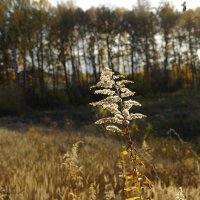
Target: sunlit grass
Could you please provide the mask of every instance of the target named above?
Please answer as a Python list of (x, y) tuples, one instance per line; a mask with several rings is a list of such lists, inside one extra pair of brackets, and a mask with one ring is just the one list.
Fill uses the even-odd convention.
[[(9, 131), (5, 129), (0, 129), (0, 192), (3, 200), (7, 197), (14, 200), (38, 200), (63, 199), (68, 187), (67, 179), (68, 171), (62, 165), (64, 153), (71, 151), (73, 144), (80, 140), (84, 143), (80, 144), (78, 150), (78, 166), (82, 168), (83, 187), (78, 188), (78, 192), (82, 199), (87, 199), (93, 185), (93, 189), (96, 193), (96, 199), (102, 200), (106, 198), (105, 193), (106, 189), (112, 190), (115, 195), (115, 199), (119, 199), (118, 194), (120, 190), (119, 184), (117, 163), (121, 149), (120, 147), (122, 143), (117, 139), (108, 137), (106, 138), (94, 136), (83, 135), (82, 131), (76, 132), (65, 133), (55, 129), (48, 129), (48, 135), (43, 132), (41, 128), (31, 127), (27, 132), (23, 133), (15, 131)], [(146, 141), (150, 149), (151, 158), (145, 161), (146, 165), (151, 166), (147, 172), (155, 184), (154, 189), (150, 192), (152, 199), (158, 200), (162, 199), (169, 200), (174, 199), (180, 185), (183, 187), (183, 191), (187, 198), (193, 200), (197, 200), (200, 194), (199, 175), (197, 168), (197, 163), (195, 159), (188, 150), (183, 147), (174, 139), (162, 139), (150, 138)], [(142, 149), (140, 149), (141, 154), (142, 156)], [(108, 187), (105, 185), (111, 185)]]

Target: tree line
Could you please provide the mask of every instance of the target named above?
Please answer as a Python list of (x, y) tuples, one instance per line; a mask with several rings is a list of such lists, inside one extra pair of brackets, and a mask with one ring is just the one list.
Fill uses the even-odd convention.
[(0, 0), (0, 84), (8, 84), (13, 83), (27, 94), (31, 94), (31, 98), (38, 96), (46, 97), (50, 93), (54, 96), (60, 91), (64, 92), (69, 103), (78, 96), (87, 95), (89, 85), (93, 84), (98, 81), (100, 73), (104, 67), (110, 67), (113, 71), (122, 73), (132, 80), (136, 81), (136, 87), (141, 91), (148, 92), (171, 91), (183, 88), (190, 88), (195, 89), (200, 87), (200, 61), (198, 56), (200, 52), (200, 8), (183, 12), (179, 12), (172, 7), (169, 3), (162, 3), (157, 9), (152, 9), (146, 0), (140, 0), (130, 11), (123, 8), (93, 7), (85, 11), (80, 8), (72, 1), (65, 3), (61, 3), (54, 7), (46, 0), (35, 1), (33, 0)]

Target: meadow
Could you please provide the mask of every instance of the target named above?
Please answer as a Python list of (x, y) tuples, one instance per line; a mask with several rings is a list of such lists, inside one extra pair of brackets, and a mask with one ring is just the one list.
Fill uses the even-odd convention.
[[(0, 199), (5, 200), (49, 200), (74, 199), (97, 200), (121, 199), (120, 195), (123, 191), (120, 178), (120, 154), (125, 141), (121, 136), (111, 135), (107, 134), (104, 130), (91, 123), (94, 112), (86, 107), (73, 112), (74, 109), (68, 110), (70, 118), (65, 115), (50, 113), (36, 114), (27, 119), (26, 116), (20, 117), (1, 117), (0, 142)], [(176, 137), (173, 132), (163, 137), (161, 137), (155, 134), (156, 130), (149, 124), (145, 125), (145, 130), (142, 130), (139, 125), (132, 124), (138, 139), (134, 141), (138, 152), (146, 166), (145, 174), (153, 181), (153, 188), (147, 192), (150, 199), (161, 200), (170, 200), (181, 199), (177, 197), (182, 187), (182, 192), (187, 200), (196, 200), (200, 199), (200, 184), (199, 145), (200, 141), (198, 137), (195, 138), (195, 142), (185, 142)]]

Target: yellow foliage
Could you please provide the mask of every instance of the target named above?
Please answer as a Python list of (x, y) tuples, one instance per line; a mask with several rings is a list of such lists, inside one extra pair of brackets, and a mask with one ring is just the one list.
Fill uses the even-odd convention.
[(127, 156), (129, 154), (127, 150), (125, 150), (120, 154), (123, 156)]
[(10, 74), (9, 72), (9, 79), (14, 81), (16, 78), (15, 72), (11, 72)]
[(127, 180), (133, 180), (134, 179), (133, 175), (129, 175), (124, 178)]
[(167, 150), (164, 146), (161, 150), (164, 154)]
[(186, 149), (185, 150), (186, 155), (189, 155), (191, 152), (192, 151), (188, 148)]
[(193, 169), (193, 167), (195, 163), (195, 159), (193, 158), (188, 158), (183, 161), (183, 162), (186, 168), (187, 167), (189, 169)]
[(131, 186), (124, 189), (127, 193), (128, 192), (135, 190), (137, 191), (137, 187), (133, 186)]
[(132, 197), (130, 198), (126, 198), (126, 200), (140, 200), (140, 197)]

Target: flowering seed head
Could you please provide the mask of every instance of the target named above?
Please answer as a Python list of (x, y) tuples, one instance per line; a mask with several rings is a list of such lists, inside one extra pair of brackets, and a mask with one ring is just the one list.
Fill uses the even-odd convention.
[[(124, 76), (120, 75), (115, 75), (110, 68), (105, 68), (102, 72), (100, 77), (100, 81), (95, 85), (90, 88), (95, 88), (97, 89), (93, 92), (96, 94), (105, 96), (106, 97), (97, 102), (90, 103), (90, 105), (95, 106), (100, 106), (111, 114), (109, 117), (100, 119), (95, 123), (98, 124), (106, 124), (106, 128), (108, 131), (121, 133), (123, 129), (122, 126), (124, 123), (129, 124), (131, 120), (132, 120), (145, 117), (145, 116), (139, 113), (134, 114), (130, 113), (130, 109), (135, 106), (140, 106), (142, 105), (140, 103), (130, 98), (136, 94), (130, 90), (126, 87), (126, 84), (134, 82), (127, 80), (126, 81)], [(115, 125), (117, 124), (118, 126)]]

